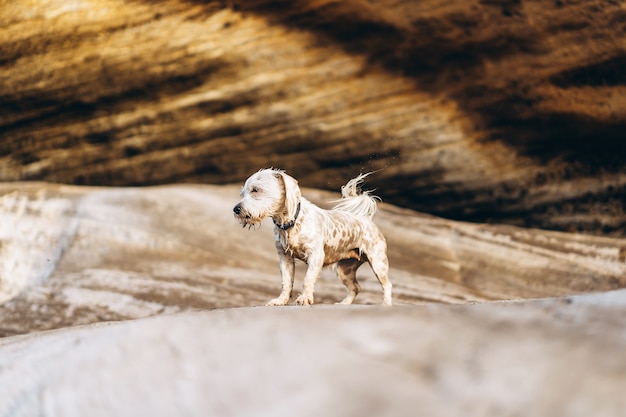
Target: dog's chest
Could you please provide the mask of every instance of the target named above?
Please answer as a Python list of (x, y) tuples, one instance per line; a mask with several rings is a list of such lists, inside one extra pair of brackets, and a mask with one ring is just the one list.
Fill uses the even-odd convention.
[(284, 252), (295, 258), (302, 260), (306, 262), (307, 259), (310, 254), (311, 243), (309, 239), (298, 234), (280, 233), (277, 238)]

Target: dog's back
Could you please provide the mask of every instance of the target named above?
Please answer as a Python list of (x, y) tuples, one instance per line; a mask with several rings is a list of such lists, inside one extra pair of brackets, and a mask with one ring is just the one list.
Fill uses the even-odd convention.
[(342, 198), (336, 201), (338, 203), (332, 208), (335, 210), (347, 212), (355, 216), (366, 217), (371, 219), (377, 211), (377, 202), (381, 201), (379, 197), (371, 195), (371, 191), (363, 191), (359, 189), (359, 185), (363, 183), (364, 178), (371, 174), (371, 172), (369, 173), (362, 174), (351, 180), (341, 188)]

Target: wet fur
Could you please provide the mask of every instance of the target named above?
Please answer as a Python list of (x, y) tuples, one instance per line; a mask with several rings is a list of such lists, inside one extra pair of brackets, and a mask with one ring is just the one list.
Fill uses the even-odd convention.
[[(296, 298), (296, 305), (310, 305), (314, 303), (314, 286), (323, 266), (336, 265), (338, 278), (346, 285), (348, 293), (341, 303), (350, 305), (361, 290), (356, 278), (356, 271), (364, 262), (369, 262), (383, 289), (383, 305), (392, 305), (392, 286), (388, 278), (389, 267), (386, 252), (386, 240), (372, 220), (379, 199), (368, 192), (359, 192), (359, 186), (368, 174), (361, 174), (342, 187), (342, 197), (331, 210), (325, 210), (315, 205), (302, 196), (296, 180), (279, 169), (262, 169), (248, 178), (241, 190), (241, 199), (234, 209), (235, 215), (243, 226), (253, 227), (269, 216), (274, 220), (275, 245), (277, 249), (282, 282), (282, 291), (278, 297), (270, 301), (267, 305), (286, 305), (291, 298), (296, 258), (308, 264), (302, 293)], [(280, 226), (289, 226), (295, 217), (294, 225), (284, 230)]]

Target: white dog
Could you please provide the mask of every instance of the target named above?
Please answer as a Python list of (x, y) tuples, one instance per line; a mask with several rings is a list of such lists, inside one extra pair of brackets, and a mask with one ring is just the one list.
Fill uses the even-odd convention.
[(325, 211), (302, 197), (297, 181), (292, 177), (277, 169), (263, 169), (248, 178), (241, 190), (241, 200), (233, 209), (236, 217), (242, 225), (252, 227), (268, 216), (274, 221), (275, 243), (278, 252), (282, 286), (282, 291), (278, 297), (270, 301), (267, 305), (286, 305), (291, 297), (294, 279), (295, 259), (300, 259), (309, 265), (304, 280), (303, 291), (295, 303), (301, 305), (310, 305), (314, 303), (314, 285), (324, 266), (336, 264), (338, 277), (348, 289), (348, 293), (340, 304), (351, 304), (361, 289), (356, 279), (356, 271), (365, 261), (369, 262), (383, 289), (383, 305), (392, 305), (392, 285), (388, 279), (388, 263), (385, 238), (372, 220), (378, 199), (367, 192), (358, 192), (358, 186), (369, 173), (359, 175), (342, 187), (342, 198), (333, 209)]

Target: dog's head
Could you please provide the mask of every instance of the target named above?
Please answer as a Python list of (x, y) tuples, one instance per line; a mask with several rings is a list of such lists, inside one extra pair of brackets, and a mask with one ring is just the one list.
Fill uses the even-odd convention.
[(235, 216), (242, 225), (252, 227), (258, 224), (266, 217), (271, 217), (277, 222), (281, 224), (287, 219), (292, 219), (296, 212), (301, 196), (297, 181), (292, 177), (277, 169), (262, 169), (249, 177), (245, 182), (241, 190), (241, 199), (233, 209)]

